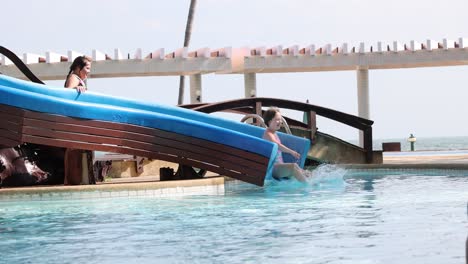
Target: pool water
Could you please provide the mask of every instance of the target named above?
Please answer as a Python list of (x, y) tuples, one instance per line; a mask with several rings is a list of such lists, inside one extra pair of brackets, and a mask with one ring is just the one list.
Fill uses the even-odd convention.
[(290, 182), (272, 183), (263, 188), (237, 182), (226, 183), (226, 194), (219, 196), (194, 196), (174, 198), (137, 197), (36, 201), (0, 202), (0, 263), (365, 263), (464, 263), (465, 242), (468, 232), (467, 210), (468, 192), (468, 173), (438, 171), (370, 171), (346, 170), (330, 166), (324, 166), (315, 171), (316, 179), (308, 184)]

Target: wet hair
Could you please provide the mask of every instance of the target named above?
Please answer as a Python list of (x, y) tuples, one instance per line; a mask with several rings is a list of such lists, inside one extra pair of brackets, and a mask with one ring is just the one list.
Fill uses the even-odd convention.
[(67, 77), (64, 85), (65, 85), (69, 75), (76, 69), (80, 69), (80, 70), (84, 68), (88, 62), (92, 62), (92, 58), (88, 56), (84, 55), (82, 56), (80, 56), (76, 57), (70, 67), (69, 74), (68, 72)]
[(76, 57), (72, 64), (71, 63), (70, 69), (68, 74), (71, 74), (75, 69), (79, 68), (80, 70), (84, 68), (86, 66), (87, 62), (91, 62), (93, 60), (88, 56), (82, 55), (84, 56), (80, 56)]
[(265, 124), (265, 125), (269, 126), (270, 121), (274, 118), (276, 114), (280, 112), (278, 108), (276, 107), (271, 107), (264, 113), (263, 117)]

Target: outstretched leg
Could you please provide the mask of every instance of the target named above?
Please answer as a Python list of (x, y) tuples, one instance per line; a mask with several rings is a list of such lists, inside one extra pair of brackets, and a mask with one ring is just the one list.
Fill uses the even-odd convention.
[(302, 182), (306, 182), (306, 177), (301, 168), (295, 163), (279, 163), (281, 164), (276, 164), (273, 172), (273, 176), (276, 178), (287, 177), (293, 177), (297, 179), (298, 181)]

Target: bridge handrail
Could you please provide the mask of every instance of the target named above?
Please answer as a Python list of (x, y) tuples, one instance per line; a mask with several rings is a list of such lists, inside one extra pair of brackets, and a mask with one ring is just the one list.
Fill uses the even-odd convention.
[[(245, 122), (247, 120), (251, 118), (256, 120), (256, 125), (266, 128), (267, 126), (264, 121), (263, 117), (257, 114), (246, 114), (241, 120), (241, 122)], [(288, 123), (286, 119), (282, 115), (282, 125), (285, 129), (287, 134), (292, 134)]]
[(243, 123), (244, 122), (251, 118), (256, 120), (257, 125), (262, 127), (265, 128), (266, 128), (266, 124), (265, 124), (263, 119), (260, 115), (256, 114), (248, 114), (246, 115), (239, 121)]
[(282, 99), (259, 97), (248, 98), (226, 101), (210, 104), (205, 104), (193, 107), (188, 107), (194, 110), (206, 113), (210, 113), (222, 111), (241, 109), (245, 111), (245, 107), (252, 107), (252, 111), (257, 114), (261, 115), (261, 106), (273, 106), (295, 110), (302, 111), (307, 114), (309, 122), (308, 127), (311, 131), (310, 136), (311, 141), (315, 137), (316, 127), (316, 123), (315, 115), (319, 115), (347, 125), (363, 131), (364, 140), (363, 143), (363, 148), (366, 152), (366, 159), (368, 163), (372, 163), (373, 156), (372, 135), (372, 125), (374, 121), (338, 111), (331, 109), (311, 104)]
[(206, 104), (192, 108), (194, 110), (207, 113), (217, 112), (221, 111), (249, 106), (256, 107), (256, 102), (261, 102), (263, 106), (275, 106), (281, 108), (286, 108), (305, 112), (312, 111), (319, 115), (345, 124), (358, 129), (362, 130), (366, 129), (372, 125), (374, 121), (366, 119), (331, 109), (311, 104), (282, 99), (261, 97), (256, 97), (252, 98), (225, 101), (211, 104)]

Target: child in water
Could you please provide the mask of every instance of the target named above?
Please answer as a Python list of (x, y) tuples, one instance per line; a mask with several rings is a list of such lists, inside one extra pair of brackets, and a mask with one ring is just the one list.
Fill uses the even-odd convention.
[(301, 154), (289, 148), (282, 144), (276, 132), (281, 128), (282, 122), (282, 118), (281, 114), (277, 108), (269, 108), (265, 113), (263, 118), (265, 123), (267, 127), (263, 135), (263, 139), (265, 139), (275, 143), (278, 145), (278, 152), (272, 174), (273, 178), (277, 180), (294, 177), (301, 182), (306, 182), (308, 176), (306, 172), (299, 167), (297, 163), (284, 163), (282, 155), (283, 152), (291, 154), (294, 158), (299, 159)]

